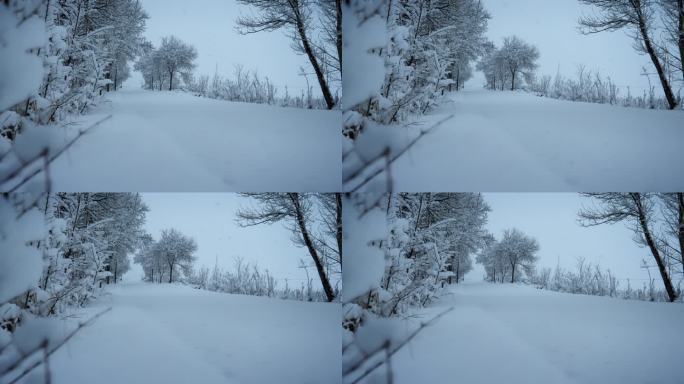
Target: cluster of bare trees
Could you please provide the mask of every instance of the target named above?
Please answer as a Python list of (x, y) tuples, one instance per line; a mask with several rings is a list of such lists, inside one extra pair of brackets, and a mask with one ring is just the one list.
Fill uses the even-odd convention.
[(523, 274), (528, 280), (535, 275), (535, 263), (539, 257), (535, 256), (539, 249), (538, 241), (519, 230), (514, 228), (504, 231), (502, 238), (499, 241), (493, 238), (488, 239), (487, 245), (477, 258), (478, 263), (483, 264), (486, 274), (486, 278), (493, 282), (498, 282), (502, 283), (509, 280), (512, 283), (523, 280)]
[(135, 69), (140, 71), (143, 75), (146, 89), (159, 90), (166, 89), (171, 90), (178, 87), (181, 80), (186, 84), (191, 83), (192, 77), (192, 71), (195, 66), (194, 61), (198, 55), (195, 48), (173, 36), (163, 37), (160, 47), (156, 48), (149, 42), (143, 43), (141, 57), (135, 65)]
[(171, 228), (162, 230), (159, 240), (154, 241), (150, 235), (145, 236), (142, 240), (142, 245), (139, 252), (136, 255), (134, 261), (142, 266), (145, 275), (144, 277), (146, 281), (161, 283), (165, 281), (170, 283), (181, 280), (181, 272), (183, 277), (188, 277), (192, 275), (192, 266), (196, 258), (194, 254), (197, 250), (197, 245), (194, 239), (184, 234), (175, 229)]
[(488, 88), (495, 90), (502, 90), (507, 89), (514, 90), (521, 87), (524, 79), (526, 84), (530, 85), (534, 83), (534, 77), (537, 66), (536, 62), (539, 57), (539, 50), (534, 46), (525, 42), (517, 36), (511, 36), (505, 38), (501, 47), (497, 48), (493, 43), (489, 42), (485, 45), (484, 53), (481, 60), (478, 64), (478, 68), (484, 72)]

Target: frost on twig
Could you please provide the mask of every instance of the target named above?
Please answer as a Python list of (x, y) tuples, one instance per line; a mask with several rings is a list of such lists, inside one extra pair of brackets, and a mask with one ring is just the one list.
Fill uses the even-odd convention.
[[(13, 143), (12, 147), (6, 152), (0, 155), (0, 162), (7, 164), (0, 173), (0, 189), (11, 193), (17, 191), (42, 172), (45, 176), (44, 191), (50, 192), (51, 182), (49, 168), (53, 162), (70, 148), (81, 138), (93, 129), (112, 117), (108, 116), (98, 121), (86, 128), (78, 131), (75, 136), (62, 145), (55, 148), (50, 136), (36, 136), (47, 132), (38, 132), (30, 137), (19, 137), (23, 139)], [(34, 128), (39, 131), (43, 128)]]
[(343, 153), (343, 184), (346, 191), (351, 192), (358, 192), (374, 181), (378, 180), (378, 176), (385, 174), (384, 186), (371, 186), (366, 189), (383, 189), (389, 192), (393, 190), (393, 182), (391, 168), (394, 162), (406, 153), (424, 137), (452, 118), (452, 114), (427, 128), (409, 131), (409, 138), (401, 137), (396, 133), (397, 127), (379, 125), (368, 122), (364, 134), (357, 139), (353, 146)]
[(406, 336), (400, 337), (392, 326), (388, 326), (387, 322), (392, 321), (396, 322), (396, 319), (383, 319), (371, 321), (357, 332), (356, 337), (352, 342), (344, 346), (345, 354), (343, 369), (343, 382), (355, 384), (360, 382), (383, 366), (387, 368), (384, 374), (387, 383), (393, 383), (392, 364), (391, 360), (393, 356), (415, 338), (418, 334), (454, 309), (451, 307), (428, 320), (420, 323), (420, 325)]
[[(7, 380), (8, 384), (13, 384), (17, 383), (39, 366), (44, 365), (45, 369), (45, 382), (49, 383), (51, 379), (49, 367), (49, 357), (68, 342), (80, 331), (111, 310), (111, 307), (102, 311), (85, 321), (78, 324), (78, 326), (59, 341), (50, 340), (50, 337), (43, 337), (37, 345), (28, 347), (24, 345), (17, 349), (18, 355), (15, 361), (3, 368), (0, 372), (0, 378)], [(1, 352), (11, 347), (7, 345), (2, 347)], [(16, 334), (13, 343), (18, 344)]]

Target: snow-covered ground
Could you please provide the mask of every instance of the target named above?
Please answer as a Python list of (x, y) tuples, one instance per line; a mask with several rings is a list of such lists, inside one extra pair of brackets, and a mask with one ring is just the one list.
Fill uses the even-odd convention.
[(109, 93), (107, 100), (99, 106), (76, 128), (81, 129), (108, 115), (112, 117), (83, 137), (65, 154), (56, 161), (50, 170), (54, 190), (63, 191), (291, 191), (336, 191), (340, 189), (340, 112), (286, 108), (199, 98), (187, 93), (143, 90), (132, 79), (120, 91)]
[[(650, 110), (556, 100), (519, 92), (497, 92), (479, 89), (451, 93), (443, 105), (425, 118), (424, 128), (451, 115), (451, 119), (424, 137), (408, 152), (395, 162), (392, 169), (395, 190), (412, 192), (429, 191), (485, 191), (498, 192), (587, 191), (684, 190), (684, 174), (681, 170), (684, 136), (684, 111)], [(378, 187), (385, 188), (384, 182), (377, 182)]]
[(50, 360), (54, 384), (89, 383), (113, 384), (176, 383), (335, 383), (340, 381), (341, 373), (340, 304), (331, 303), (310, 303), (217, 293), (192, 289), (186, 286), (125, 283), (110, 290), (111, 294), (104, 297), (88, 312), (94, 313), (106, 307), (113, 308), (93, 324), (83, 329)]
[(455, 286), (448, 295), (429, 308), (418, 311), (423, 322), (451, 307), (455, 308), (431, 326), (426, 327), (411, 343), (398, 352), (393, 361), (395, 383), (440, 383), (453, 382), (476, 383), (625, 383), (681, 383), (681, 347), (684, 343), (684, 305), (679, 304), (630, 301), (601, 297), (567, 294), (538, 290), (532, 287), (507, 284), (492, 284), (477, 282)]

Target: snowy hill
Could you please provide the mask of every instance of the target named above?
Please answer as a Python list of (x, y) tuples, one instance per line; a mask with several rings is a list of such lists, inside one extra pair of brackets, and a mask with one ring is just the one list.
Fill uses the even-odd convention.
[(451, 119), (424, 137), (394, 164), (392, 171), (396, 191), (436, 191), (440, 190), (505, 192), (586, 191), (679, 190), (684, 188), (680, 165), (671, 159), (681, 158), (684, 135), (684, 111), (651, 110), (565, 101), (539, 97), (524, 92), (497, 92), (480, 89), (470, 89), (449, 95), (446, 103), (425, 118), (424, 128), (453, 114)]
[(85, 328), (50, 360), (54, 384), (89, 383), (194, 383), (335, 383), (341, 380), (340, 304), (310, 303), (225, 294), (196, 290), (186, 286), (160, 285), (138, 283), (121, 285), (112, 289), (111, 294), (101, 299), (93, 311), (112, 306), (112, 310), (91, 325)]
[(426, 320), (450, 307), (455, 309), (424, 330), (406, 347), (399, 352), (393, 361), (395, 383), (444, 383), (448, 382), (487, 383), (682, 383), (680, 355), (684, 334), (681, 329), (684, 322), (684, 306), (679, 304), (630, 301), (600, 297), (567, 294), (538, 290), (532, 287), (506, 284), (466, 283), (454, 287), (450, 294), (428, 309), (421, 310), (422, 320)]
[(182, 92), (150, 91), (128, 84), (122, 89), (107, 96), (108, 100), (85, 118), (85, 122), (76, 128), (82, 129), (108, 115), (112, 117), (83, 137), (64, 155), (58, 159), (50, 170), (54, 189), (61, 191), (266, 191), (329, 191), (340, 190), (340, 166), (339, 111), (308, 110), (214, 100), (196, 97)]

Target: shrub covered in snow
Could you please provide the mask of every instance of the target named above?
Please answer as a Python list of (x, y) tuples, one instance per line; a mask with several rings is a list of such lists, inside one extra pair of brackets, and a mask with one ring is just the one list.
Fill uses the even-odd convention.
[(83, 305), (96, 295), (104, 284), (115, 283), (128, 268), (127, 255), (137, 247), (146, 208), (137, 194), (93, 193), (60, 194), (12, 194), (0, 198), (0, 247), (3, 253), (0, 259), (0, 380), (26, 372), (25, 361), (34, 361), (39, 351), (51, 352), (61, 340), (52, 331), (54, 322), (42, 318), (68, 312), (70, 308)]
[(346, 380), (352, 381), (389, 361), (389, 356), (402, 347), (415, 333), (407, 335), (397, 331), (399, 319), (413, 308), (421, 308), (436, 299), (448, 284), (457, 284), (472, 266), (472, 255), (480, 250), (490, 236), (484, 228), (489, 208), (480, 195), (472, 193), (432, 193), (410, 194), (400, 193), (391, 195), (363, 194), (352, 195), (345, 202), (345, 258), (343, 278), (343, 374)]

